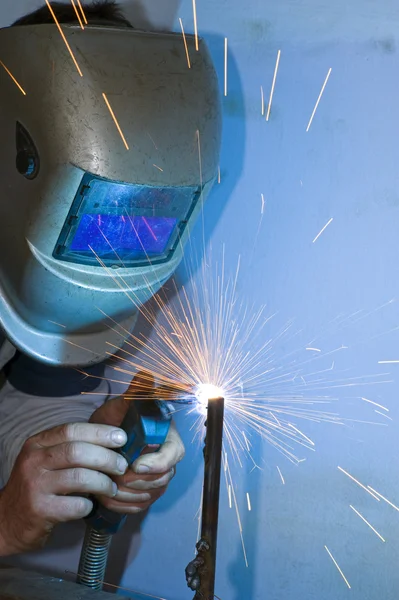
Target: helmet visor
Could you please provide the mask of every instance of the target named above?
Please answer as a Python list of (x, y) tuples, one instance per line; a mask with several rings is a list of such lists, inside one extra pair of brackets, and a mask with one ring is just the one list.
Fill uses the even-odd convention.
[(91, 175), (85, 174), (59, 236), (53, 254), (56, 259), (83, 264), (101, 264), (124, 267), (139, 266), (167, 261), (171, 258), (193, 210), (200, 196), (200, 187), (158, 187), (145, 185), (117, 183)]

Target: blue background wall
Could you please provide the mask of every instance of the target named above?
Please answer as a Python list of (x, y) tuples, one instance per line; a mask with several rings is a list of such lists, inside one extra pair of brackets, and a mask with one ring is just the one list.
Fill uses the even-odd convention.
[[(261, 470), (246, 461), (242, 468), (233, 466), (249, 566), (245, 566), (235, 511), (229, 508), (226, 490), (222, 492), (217, 594), (224, 600), (279, 599), (369, 600), (381, 597), (392, 600), (399, 594), (399, 513), (383, 501), (376, 501), (336, 468), (340, 466), (399, 505), (398, 365), (378, 365), (378, 360), (399, 359), (397, 302), (385, 304), (399, 296), (398, 259), (399, 198), (398, 151), (399, 64), (397, 31), (399, 10), (392, 2), (323, 2), (319, 0), (275, 3), (255, 1), (197, 0), (198, 30), (208, 41), (223, 86), (224, 36), (229, 40), (228, 96), (223, 98), (224, 134), (220, 180), (206, 206), (205, 233), (216, 257), (225, 243), (226, 271), (233, 274), (240, 254), (242, 263), (238, 289), (239, 298), (259, 306), (266, 302), (268, 314), (279, 312), (266, 332), (274, 336), (287, 321), (294, 319), (294, 330), (303, 332), (274, 343), (274, 358), (279, 365), (288, 364), (287, 354), (298, 348), (297, 362), (316, 359), (303, 367), (306, 374), (331, 367), (331, 360), (305, 350), (310, 340), (320, 336), (313, 344), (324, 352), (348, 346), (335, 354), (334, 374), (324, 374), (328, 394), (338, 399), (333, 407), (343, 418), (374, 422), (378, 425), (345, 421), (344, 426), (291, 420), (315, 442), (315, 453), (301, 447), (295, 452), (306, 461), (294, 466), (263, 440), (253, 434), (253, 455)], [(202, 472), (201, 454), (189, 430), (194, 418), (182, 413), (176, 418), (187, 446), (187, 455), (167, 495), (152, 510), (134, 537), (128, 553), (127, 533), (114, 546), (114, 564), (128, 562), (120, 585), (171, 600), (184, 600), (193, 596), (185, 588), (184, 567), (194, 554)], [(149, 0), (141, 5), (126, 3), (127, 15), (138, 24), (177, 28), (180, 15), (188, 32), (193, 29), (191, 1)], [(49, 551), (24, 559), (24, 563), (61, 573), (67, 568), (75, 571), (82, 528), (69, 528), (57, 556)], [(40, 2), (8, 0), (2, 4), (2, 25), (37, 7)], [(341, 378), (384, 374), (391, 383), (361, 387), (333, 387)], [(278, 49), (281, 54), (270, 121), (261, 116), (261, 84), (267, 101)], [(329, 68), (333, 69), (309, 132), (304, 131)], [(327, 545), (352, 585), (349, 591), (323, 546)], [(373, 411), (376, 407), (359, 399), (361, 395), (389, 408), (390, 420)], [(383, 543), (350, 508), (351, 503), (387, 541)], [(181, 282), (188, 279), (194, 259), (189, 257), (177, 276)], [(197, 230), (192, 255), (201, 251), (201, 234)], [(333, 221), (314, 244), (312, 240), (332, 216)], [(266, 202), (260, 229), (261, 193)], [(252, 510), (247, 509), (246, 492), (251, 496)], [(285, 479), (284, 486), (275, 466), (279, 467)], [(198, 269), (193, 276), (201, 284)]]

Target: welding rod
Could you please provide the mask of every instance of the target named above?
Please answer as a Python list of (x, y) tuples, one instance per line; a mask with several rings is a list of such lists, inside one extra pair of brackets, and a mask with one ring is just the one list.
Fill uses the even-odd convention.
[(218, 522), (219, 508), (220, 483), (222, 452), (224, 405), (224, 398), (209, 399), (206, 425), (207, 429), (204, 450), (204, 477), (201, 530), (201, 537), (197, 545), (197, 557), (186, 567), (186, 575), (188, 586), (196, 592), (193, 600), (214, 600)]

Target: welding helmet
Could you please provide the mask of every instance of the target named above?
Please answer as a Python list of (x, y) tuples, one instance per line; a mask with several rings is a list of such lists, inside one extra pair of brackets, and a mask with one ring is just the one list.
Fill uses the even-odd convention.
[(196, 52), (193, 38), (187, 35), (190, 69), (181, 35), (170, 33), (150, 33), (117, 26), (106, 27), (62, 25), (64, 39), (55, 25), (17, 26), (0, 30), (0, 315), (1, 325), (10, 341), (25, 354), (50, 365), (73, 366), (94, 364), (103, 360), (112, 349), (121, 347), (135, 324), (138, 308), (149, 299), (174, 272), (182, 257), (184, 245), (217, 173), (221, 128), (221, 113), (217, 77), (205, 44), (201, 39)]

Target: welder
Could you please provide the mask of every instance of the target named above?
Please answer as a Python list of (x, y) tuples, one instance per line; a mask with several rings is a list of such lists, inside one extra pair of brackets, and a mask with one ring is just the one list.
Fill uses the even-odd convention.
[[(182, 259), (184, 246), (217, 174), (221, 130), (218, 82), (205, 42), (201, 41), (197, 52), (192, 39), (190, 69), (180, 34), (136, 31), (112, 1), (83, 6), (52, 2), (0, 31), (0, 233), (0, 324), (6, 339), (1, 349), (0, 438), (0, 556), (26, 552), (44, 545), (55, 524), (85, 517), (93, 510), (90, 495), (115, 512), (130, 514), (145, 510), (164, 492), (185, 452), (174, 423), (159, 451), (144, 454), (128, 469), (126, 461), (115, 450), (126, 443), (126, 433), (119, 428), (129, 405), (118, 382), (117, 358), (137, 323), (139, 309), (168, 281)], [(138, 382), (134, 379), (128, 395), (134, 395)]]

